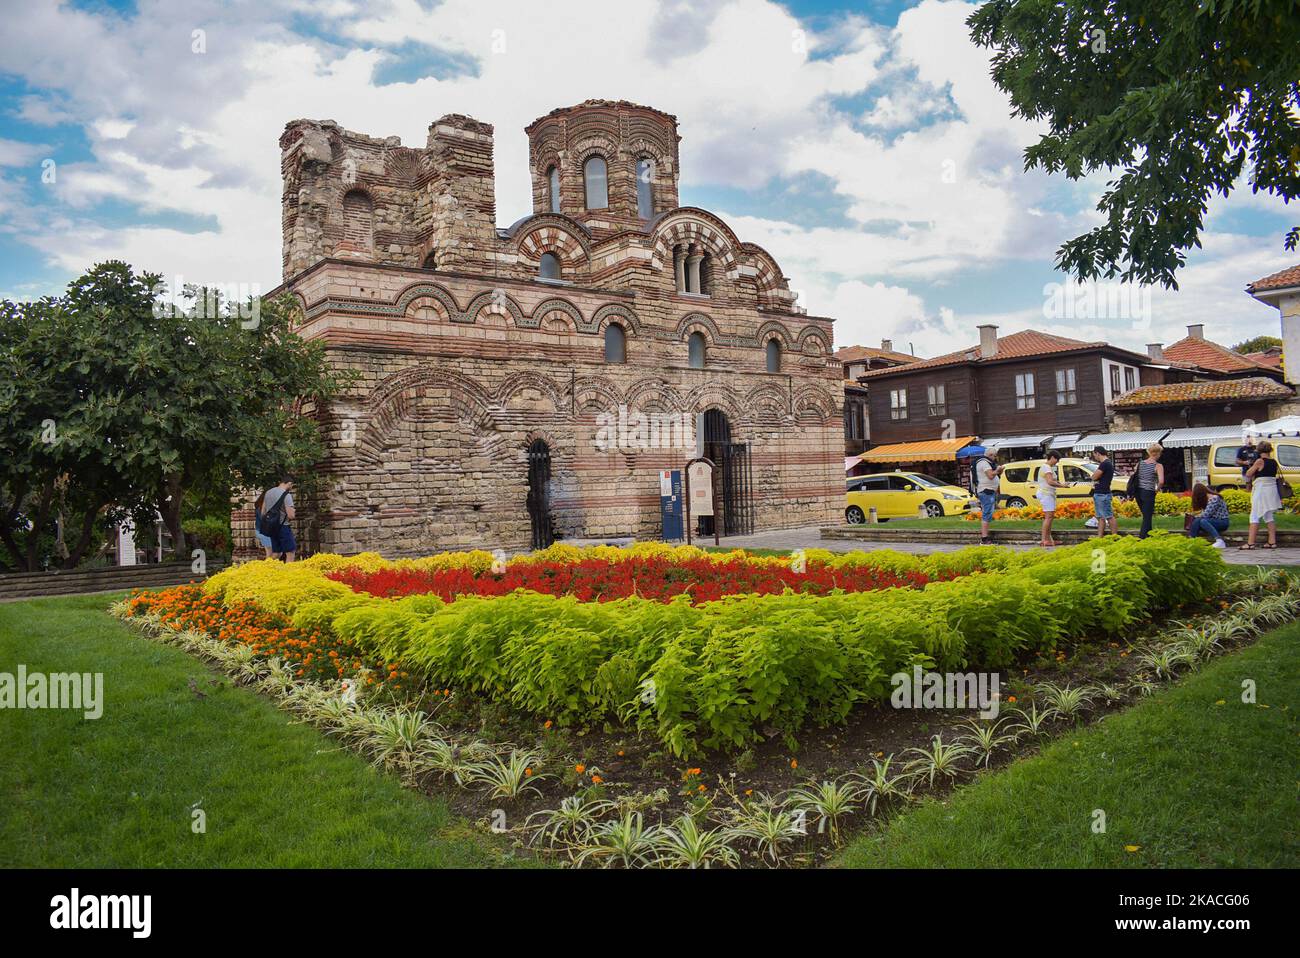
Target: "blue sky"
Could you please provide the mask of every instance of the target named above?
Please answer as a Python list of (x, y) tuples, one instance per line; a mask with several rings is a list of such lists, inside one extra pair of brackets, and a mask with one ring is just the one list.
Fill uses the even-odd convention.
[(677, 114), (682, 136), (682, 202), (717, 210), (741, 236), (772, 251), (811, 313), (836, 317), (837, 344), (893, 342), (927, 356), (971, 344), (979, 323), (994, 322), (1005, 332), (1031, 327), (1134, 347), (1181, 338), (1188, 323), (1205, 323), (1207, 335), (1226, 343), (1277, 329), (1277, 314), (1242, 293), (1245, 283), (1300, 260), (1281, 249), (1281, 236), (1296, 218), (1280, 202), (1240, 192), (1212, 203), (1204, 249), (1191, 256), (1179, 292), (1151, 291), (1149, 318), (1060, 318), (1043, 310), (1056, 247), (1092, 224), (1103, 178), (1075, 183), (1022, 172), (1021, 152), (1037, 135), (1034, 126), (1015, 119), (987, 75), (987, 54), (970, 44), (963, 24), (973, 5), (959, 2), (770, 2), (747, 0), (527, 3), (407, 0), (85, 0), (74, 3), (32, 2), (11, 13), (0, 39), (0, 294), (14, 299), (48, 294), (97, 260), (120, 257), (170, 278), (271, 288), (280, 280), (278, 134), (293, 117), (333, 118), (350, 129), (420, 145), (429, 121), (452, 111), (495, 124), (498, 220), (504, 226), (529, 210), (524, 124), (555, 107), (594, 97), (633, 99)]

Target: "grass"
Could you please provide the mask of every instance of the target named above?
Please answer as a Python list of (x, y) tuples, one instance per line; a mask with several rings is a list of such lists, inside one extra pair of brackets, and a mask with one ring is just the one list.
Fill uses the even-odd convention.
[[(1300, 624), (1293, 624), (1262, 637), (1255, 645), (1220, 659), (1151, 698), (1092, 727), (1059, 738), (1038, 755), (984, 775), (943, 802), (930, 800), (850, 844), (838, 862), (845, 867), (1160, 867), (1300, 867), (1300, 803), (1297, 799), (1297, 707), (1300, 696)], [(1256, 682), (1258, 704), (1242, 704), (1242, 681)], [(1105, 812), (1105, 834), (1092, 832), (1095, 809)]]
[[(82, 713), (64, 710), (6, 710), (0, 713), (0, 867), (431, 867), (480, 866), (509, 862), (505, 853), (439, 802), (405, 788), (311, 728), (289, 724), (290, 718), (256, 693), (236, 686), (187, 654), (144, 638), (104, 614), (111, 597), (100, 595), (0, 603), (0, 672), (14, 673), (20, 662), (31, 672), (103, 672), (105, 710), (98, 720), (85, 720)], [(192, 832), (192, 810), (196, 805), (206, 813), (206, 834)]]

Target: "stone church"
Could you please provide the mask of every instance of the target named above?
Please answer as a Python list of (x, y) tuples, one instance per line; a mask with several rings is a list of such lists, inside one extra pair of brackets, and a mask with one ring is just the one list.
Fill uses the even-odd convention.
[[(288, 292), (301, 303), (300, 334), (325, 342), (331, 362), (358, 372), (354, 385), (329, 408), (316, 411), (330, 443), (319, 496), (299, 503), (297, 530), (303, 550), (418, 555), (454, 548), (526, 549), (562, 540), (659, 537), (661, 474), (703, 454), (718, 463), (718, 520), (724, 534), (834, 522), (843, 506), (841, 367), (832, 360), (832, 320), (805, 314), (774, 259), (707, 210), (678, 206), (679, 138), (675, 116), (632, 103), (593, 100), (549, 113), (527, 126), (534, 212), (505, 229), (496, 226), (492, 125), (452, 114), (433, 122), (423, 149), (347, 131), (332, 121), (292, 120), (281, 137), (283, 285), (271, 295)], [(255, 554), (249, 508), (236, 513), (237, 544), (242, 555)]]

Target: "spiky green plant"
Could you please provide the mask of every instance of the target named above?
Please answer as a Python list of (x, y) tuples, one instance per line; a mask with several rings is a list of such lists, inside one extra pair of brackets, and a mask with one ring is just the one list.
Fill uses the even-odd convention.
[(871, 769), (860, 774), (865, 802), (870, 814), (875, 816), (879, 802), (893, 800), (906, 797), (911, 781), (911, 776), (905, 773), (891, 774), (893, 755), (885, 757), (883, 761), (873, 758)]
[(471, 764), (465, 782), (470, 785), (478, 784), (486, 786), (490, 797), (510, 799), (517, 798), (529, 792), (541, 795), (540, 789), (535, 786), (538, 781), (549, 776), (537, 770), (541, 759), (533, 753), (514, 748), (505, 758), (495, 755), (482, 762)]
[(1009, 730), (1015, 734), (1017, 740), (1025, 734), (1036, 738), (1046, 734), (1048, 724), (1055, 718), (1055, 714), (1051, 709), (1039, 710), (1037, 703), (1031, 703), (1028, 709), (1018, 707), (1015, 711), (1020, 716), (1020, 720), (1011, 726)]
[(653, 839), (654, 853), (652, 864), (665, 867), (709, 868), (716, 864), (725, 867), (737, 867), (740, 863), (740, 856), (730, 843), (736, 836), (728, 829), (713, 829), (701, 828), (693, 816), (682, 814), (673, 824), (660, 826)]
[(531, 832), (530, 843), (538, 844), (544, 842), (553, 849), (559, 843), (571, 849), (585, 841), (600, 819), (616, 811), (617, 805), (612, 801), (576, 795), (562, 800), (559, 808), (542, 810), (529, 815), (524, 825)]
[(592, 859), (604, 867), (621, 866), (625, 868), (643, 867), (654, 858), (660, 833), (660, 825), (645, 826), (642, 812), (627, 813), (615, 820), (599, 824), (592, 829), (587, 839), (575, 852), (573, 859), (574, 865), (581, 865)]
[(805, 784), (790, 791), (782, 800), (782, 804), (787, 807), (815, 813), (818, 818), (818, 834), (828, 829), (832, 842), (838, 846), (840, 842), (840, 820), (853, 812), (854, 805), (863, 797), (862, 787), (850, 778), (839, 780)]
[(1001, 734), (1001, 729), (1007, 719), (997, 719), (990, 721), (971, 719), (964, 724), (967, 733), (957, 740), (970, 747), (981, 764), (987, 767), (998, 749), (1014, 741), (1013, 736)]
[(760, 856), (774, 865), (780, 863), (784, 847), (806, 835), (806, 829), (800, 827), (801, 817), (778, 805), (766, 795), (757, 799), (743, 803), (730, 811), (731, 819), (730, 830), (735, 837), (752, 842)]
[(904, 753), (917, 756), (905, 763), (904, 770), (917, 779), (924, 778), (932, 788), (937, 776), (952, 780), (961, 770), (961, 760), (972, 754), (970, 747), (953, 743), (944, 743), (940, 734), (936, 734), (932, 739), (929, 748), (918, 747), (910, 748)]
[(1064, 719), (1077, 718), (1091, 703), (1095, 695), (1094, 691), (1087, 687), (1058, 686), (1052, 683), (1043, 683), (1034, 687), (1035, 697), (1041, 696), (1048, 708)]

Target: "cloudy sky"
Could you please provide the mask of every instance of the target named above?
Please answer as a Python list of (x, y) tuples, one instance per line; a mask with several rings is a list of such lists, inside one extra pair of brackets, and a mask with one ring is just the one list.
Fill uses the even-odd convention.
[(1055, 314), (1043, 290), (1064, 279), (1052, 269), (1056, 247), (1092, 223), (1104, 178), (1078, 183), (1022, 172), (1021, 152), (1035, 137), (989, 80), (987, 54), (971, 45), (963, 23), (974, 5), (953, 0), (839, 2), (835, 0), (562, 0), (548, 3), (495, 0), (30, 0), (8, 11), (0, 38), (0, 296), (23, 299), (54, 292), (94, 262), (117, 257), (171, 279), (272, 288), (280, 281), (279, 133), (293, 117), (331, 118), (350, 129), (422, 146), (430, 121), (448, 112), (464, 113), (495, 124), (498, 222), (505, 226), (530, 210), (524, 126), (538, 115), (589, 98), (629, 99), (675, 113), (681, 126), (682, 203), (714, 209), (742, 236), (772, 251), (811, 313), (836, 317), (836, 344), (893, 342), (929, 356), (974, 343), (978, 323), (996, 322), (1004, 333), (1031, 327), (1134, 347), (1177, 339), (1196, 321), (1221, 343), (1278, 330), (1277, 313), (1242, 293), (1245, 283), (1300, 260), (1280, 247), (1295, 212), (1244, 190), (1213, 204), (1203, 246), (1180, 276), (1181, 291), (1133, 296), (1131, 312), (1099, 320)]

